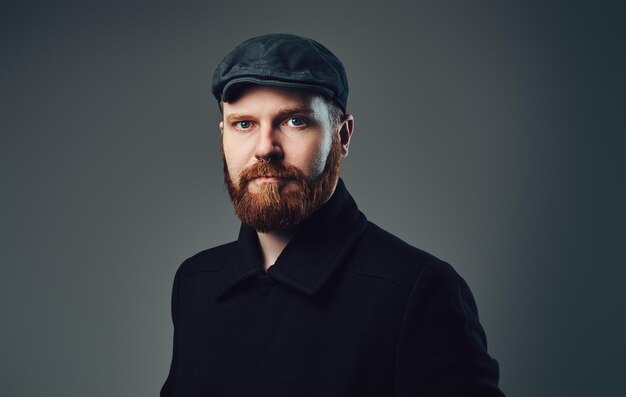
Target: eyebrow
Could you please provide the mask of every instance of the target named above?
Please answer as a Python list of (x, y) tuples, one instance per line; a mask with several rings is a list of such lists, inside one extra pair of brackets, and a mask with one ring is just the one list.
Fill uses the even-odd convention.
[(296, 106), (298, 107), (285, 108), (281, 109), (276, 113), (280, 116), (284, 117), (290, 115), (296, 114), (300, 114), (306, 116), (311, 116), (315, 114), (315, 111), (311, 108), (307, 106)]
[[(305, 106), (295, 106), (297, 107), (280, 108), (276, 113), (275, 118), (284, 118), (291, 115), (297, 114), (310, 117), (315, 115), (315, 111), (311, 107)], [(225, 116), (225, 120), (229, 122), (236, 121), (254, 119), (255, 117), (249, 114), (243, 113), (231, 113)]]
[(254, 118), (253, 116), (247, 114), (241, 113), (232, 113), (225, 116), (226, 121), (242, 120), (246, 120)]

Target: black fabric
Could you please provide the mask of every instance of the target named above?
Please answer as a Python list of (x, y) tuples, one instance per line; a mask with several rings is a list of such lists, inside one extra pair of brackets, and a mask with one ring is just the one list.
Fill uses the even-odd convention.
[(478, 319), (477, 308), (468, 286), (450, 265), (402, 241), (365, 219), (340, 179), (332, 198), (309, 218), (272, 266), (265, 273), (256, 232), (242, 224), (238, 240), (197, 254), (183, 262), (175, 276), (172, 298), (172, 314), (174, 325), (174, 350), (170, 372), (161, 391), (161, 397), (238, 396), (503, 396), (498, 387), (498, 364), (487, 354), (485, 335)]

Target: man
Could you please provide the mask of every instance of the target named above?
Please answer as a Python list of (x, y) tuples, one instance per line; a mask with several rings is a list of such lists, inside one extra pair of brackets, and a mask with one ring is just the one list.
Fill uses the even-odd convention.
[(409, 245), (366, 220), (339, 177), (340, 163), (347, 154), (354, 126), (353, 117), (345, 112), (349, 88), (343, 65), (329, 50), (311, 39), (285, 34), (272, 34), (248, 39), (224, 58), (213, 75), (212, 90), (219, 103), (223, 118), (220, 124), (225, 181), (236, 212), (242, 223), (237, 241), (200, 252), (183, 262), (175, 276), (172, 298), (174, 330), (173, 360), (160, 396), (503, 396), (497, 387), (498, 365), (487, 353), (485, 337), (470, 290), (461, 277), (446, 263)]

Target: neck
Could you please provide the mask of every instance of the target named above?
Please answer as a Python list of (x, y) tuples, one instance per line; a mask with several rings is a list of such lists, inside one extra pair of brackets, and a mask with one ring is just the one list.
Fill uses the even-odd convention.
[(269, 267), (273, 265), (283, 250), (296, 233), (296, 229), (294, 227), (293, 229), (274, 231), (266, 233), (257, 232), (258, 238), (263, 255), (264, 268), (266, 272)]

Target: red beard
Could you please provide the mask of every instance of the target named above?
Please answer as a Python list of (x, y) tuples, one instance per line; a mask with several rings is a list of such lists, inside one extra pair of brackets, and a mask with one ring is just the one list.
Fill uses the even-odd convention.
[[(308, 180), (301, 170), (294, 166), (279, 162), (275, 163), (271, 162), (256, 163), (243, 170), (240, 174), (238, 186), (233, 183), (230, 177), (222, 148), (222, 156), (225, 182), (237, 215), (241, 221), (256, 230), (263, 233), (280, 230), (290, 229), (299, 224), (329, 199), (339, 177), (341, 161), (341, 145), (338, 133), (334, 133), (331, 146), (324, 170), (320, 175), (312, 180)], [(278, 183), (260, 183), (256, 192), (251, 192), (247, 187), (252, 178), (270, 176), (289, 179), (289, 189), (282, 189)]]

